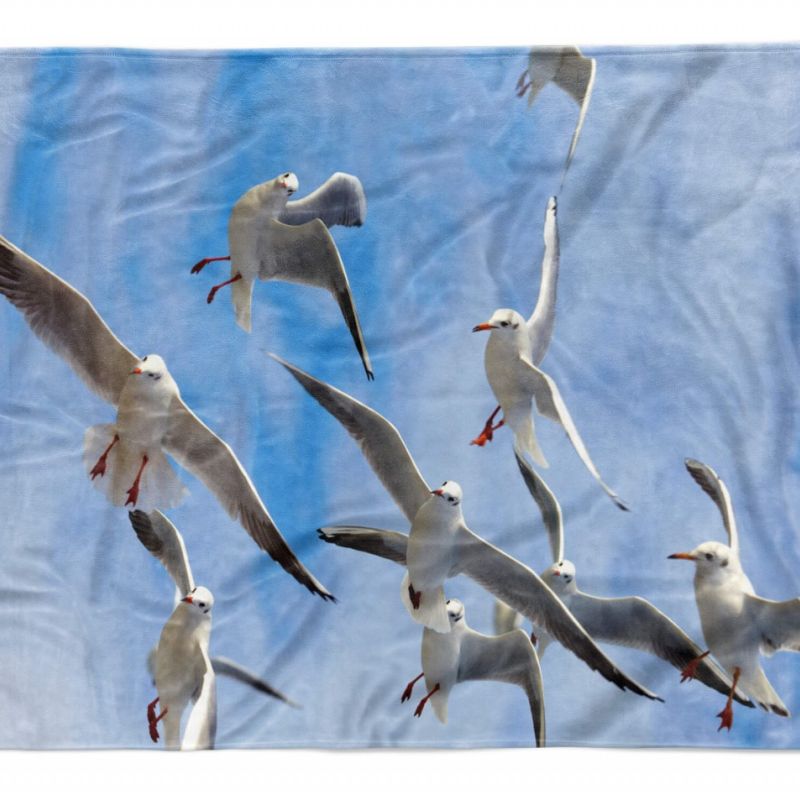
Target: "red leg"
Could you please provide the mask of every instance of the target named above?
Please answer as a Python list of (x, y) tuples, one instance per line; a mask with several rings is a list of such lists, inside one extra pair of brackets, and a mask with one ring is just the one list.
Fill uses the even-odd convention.
[(158, 716), (155, 713), (155, 707), (159, 701), (159, 696), (147, 706), (147, 718), (151, 740), (155, 743), (159, 741), (159, 736), (157, 728), (157, 723), (167, 714), (168, 709), (164, 708)]
[(119, 437), (116, 433), (112, 441), (100, 457), (90, 472), (90, 479), (93, 480), (99, 476), (104, 476), (107, 466), (107, 458), (112, 448), (119, 441)]
[(685, 681), (694, 679), (696, 676), (696, 671), (703, 659), (710, 655), (710, 651), (706, 651), (699, 656), (691, 660), (681, 672), (681, 683), (685, 682)]
[(198, 274), (207, 264), (218, 261), (230, 261), (231, 256), (226, 256), (222, 257), (214, 257), (206, 258), (202, 259), (193, 266), (191, 270), (191, 274)]
[(421, 673), (408, 683), (403, 692), (401, 698), (401, 703), (410, 700), (415, 683), (419, 680), (424, 676), (424, 672)]
[(127, 492), (128, 496), (125, 505), (131, 505), (135, 507), (138, 500), (138, 496), (140, 487), (140, 481), (144, 470), (149, 460), (148, 456), (144, 453), (141, 464), (136, 476), (133, 484)]
[(430, 697), (441, 688), (438, 682), (431, 691), (424, 697), (422, 699), (417, 706), (414, 713), (414, 717), (420, 717), (423, 711), (425, 705)]
[(482, 447), (489, 441), (492, 441), (493, 437), (493, 432), (504, 425), (504, 419), (495, 425), (493, 421), (502, 408), (498, 405), (488, 419), (482, 431), (476, 439), (472, 440), (470, 444)]
[(207, 297), (207, 302), (208, 304), (212, 303), (218, 290), (226, 286), (241, 280), (242, 277), (240, 273), (238, 273), (230, 279), (212, 287)]
[(740, 668), (736, 667), (733, 672), (733, 682), (725, 707), (717, 716), (722, 720), (717, 730), (720, 731), (724, 728), (728, 730), (732, 729), (733, 719), (733, 707), (732, 709), (733, 698), (740, 675)]
[(421, 597), (421, 591), (416, 591), (413, 589), (413, 585), (409, 584), (408, 591), (409, 591), (409, 595), (412, 605), (415, 610), (419, 609)]

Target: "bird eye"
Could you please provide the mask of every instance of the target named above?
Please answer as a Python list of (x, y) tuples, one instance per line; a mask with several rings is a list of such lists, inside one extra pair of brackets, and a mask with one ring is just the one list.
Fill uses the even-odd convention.
[(143, 358), (143, 362), (146, 362), (148, 358), (148, 356), (146, 356)]
[(201, 602), (198, 604), (200, 608), (205, 608), (206, 604), (203, 602)]
[(706, 553), (705, 556), (706, 560), (713, 560), (713, 556), (714, 557), (712, 553)]
[(501, 321), (501, 326), (503, 327), (507, 327), (509, 323), (507, 321), (503, 321), (502, 323)]
[(283, 177), (285, 178), (289, 178), (290, 177), (290, 173), (285, 173)]

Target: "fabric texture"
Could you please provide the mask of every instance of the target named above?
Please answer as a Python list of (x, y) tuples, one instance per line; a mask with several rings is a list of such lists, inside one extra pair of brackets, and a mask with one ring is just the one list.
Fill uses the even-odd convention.
[[(470, 332), (504, 307), (529, 317), (539, 296), (548, 198), (556, 197), (560, 258), (554, 332), (540, 367), (554, 381), (602, 478), (631, 510), (618, 510), (591, 475), (560, 425), (535, 411), (535, 434), (549, 468), (530, 462), (561, 504), (567, 557), (576, 564), (581, 591), (604, 597), (642, 595), (706, 650), (690, 565), (666, 559), (708, 540), (728, 543), (720, 512), (686, 472), (686, 457), (710, 466), (725, 482), (737, 517), (742, 565), (759, 596), (782, 601), (798, 595), (800, 507), (798, 281), (800, 50), (778, 47), (583, 49), (596, 65), (591, 96), (568, 171), (564, 168), (582, 106), (551, 75), (530, 104), (520, 75), (534, 63), (527, 50), (312, 52), (1, 51), (0, 56), (0, 235), (87, 297), (110, 329), (135, 355), (160, 354), (190, 410), (229, 444), (298, 561), (338, 602), (324, 602), (262, 551), (207, 484), (229, 469), (215, 461), (206, 479), (168, 451), (169, 462), (189, 494), (169, 482), (164, 513), (182, 534), (195, 581), (214, 593), (209, 655), (239, 663), (294, 705), (236, 680), (222, 661), (197, 704), (217, 705), (215, 747), (533, 747), (532, 711), (521, 686), (481, 679), (458, 684), (450, 691), (445, 725), (430, 706), (415, 718), (425, 681), (401, 704), (403, 687), (419, 673), (423, 630), (400, 599), (404, 569), (391, 561), (320, 540), (320, 526), (366, 526), (408, 534), (411, 526), (341, 423), (317, 403), (268, 352), (358, 400), (394, 424), (430, 487), (457, 480), (468, 527), (539, 574), (554, 561), (542, 515), (515, 462), (509, 421), (482, 447), (470, 445), (497, 404), (483, 365), (488, 331)], [(146, 662), (175, 606), (173, 580), (136, 537), (120, 483), (115, 506), (87, 475), (114, 434), (115, 408), (89, 389), (75, 369), (37, 337), (7, 288), (0, 313), (0, 748), (153, 748), (146, 710), (157, 694)], [(598, 641), (602, 653), (664, 704), (616, 687), (555, 641), (540, 655), (548, 745), (790, 747), (800, 745), (796, 720), (735, 703), (732, 729), (717, 731), (725, 697), (650, 653)], [(189, 274), (200, 258), (230, 256), (228, 227), (234, 205), (249, 189), (289, 172), (297, 178), (296, 203), (337, 173), (358, 178), (367, 202), (362, 225), (318, 223), (308, 270), (344, 266), (375, 381), (368, 380), (341, 295), (295, 282), (254, 280), (250, 333), (240, 327), (230, 298), (248, 289), (244, 277), (206, 302), (210, 287), (233, 276), (226, 260)], [(494, 636), (495, 599), (468, 574), (447, 579), (443, 595), (462, 601), (470, 628)], [(760, 659), (774, 690), (790, 712), (800, 711), (800, 680), (791, 652)], [(91, 456), (84, 464), (84, 431), (99, 424)], [(296, 264), (313, 245), (297, 244)]]

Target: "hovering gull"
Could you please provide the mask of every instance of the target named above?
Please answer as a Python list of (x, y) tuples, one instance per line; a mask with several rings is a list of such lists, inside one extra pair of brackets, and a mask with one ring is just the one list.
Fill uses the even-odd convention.
[[(213, 749), (216, 732), (216, 691), (214, 670), (208, 652), (211, 629), (211, 612), (214, 602), (213, 594), (206, 588), (195, 584), (182, 536), (172, 524), (158, 509), (148, 514), (138, 509), (128, 514), (138, 538), (150, 553), (159, 559), (176, 585), (178, 596), (176, 607), (162, 630), (154, 661), (154, 675), (158, 696), (146, 707), (150, 737), (154, 743), (159, 739), (157, 724), (164, 719), (165, 745), (170, 749)], [(184, 712), (190, 701), (194, 702), (182, 741), (180, 734), (181, 722)], [(159, 704), (161, 711), (157, 716), (155, 709)]]
[[(338, 419), (358, 445), (377, 476), (411, 524), (411, 536), (392, 531), (351, 528), (322, 528), (320, 534), (322, 540), (372, 553), (405, 565), (408, 556), (408, 572), (403, 581), (401, 598), (414, 619), (442, 633), (450, 633), (450, 623), (441, 587), (445, 579), (463, 573), (546, 630), (590, 667), (621, 688), (655, 699), (654, 695), (627, 677), (600, 650), (554, 594), (534, 572), (472, 532), (465, 524), (461, 510), (461, 488), (450, 480), (432, 492), (422, 477), (396, 428), (378, 413), (337, 389), (316, 379), (272, 354), (273, 359), (284, 366), (316, 401)], [(440, 623), (439, 600), (444, 610), (446, 627)]]
[[(542, 573), (541, 577), (565, 605), (594, 640), (629, 647), (653, 654), (682, 671), (682, 682), (693, 677), (726, 696), (731, 692), (731, 681), (711, 660), (698, 661), (703, 652), (677, 624), (642, 597), (603, 598), (583, 593), (577, 588), (575, 564), (564, 558), (564, 537), (562, 513), (557, 499), (545, 482), (517, 452), (517, 464), (527, 487), (539, 507), (548, 536), (554, 563)], [(549, 643), (547, 633), (540, 633), (538, 652), (540, 658)], [(740, 693), (735, 696), (740, 703), (753, 707), (747, 698)], [(508, 617), (509, 612), (497, 608), (495, 619)]]
[(91, 390), (118, 409), (116, 424), (89, 427), (84, 440), (84, 458), (89, 476), (114, 505), (144, 508), (175, 507), (186, 492), (166, 458), (166, 451), (207, 486), (230, 516), (237, 519), (257, 544), (308, 590), (328, 600), (333, 598), (299, 561), (273, 523), (250, 478), (229, 446), (197, 418), (184, 401), (163, 360), (157, 354), (138, 358), (117, 339), (88, 300), (74, 288), (0, 236), (0, 292), (21, 311), (34, 333), (55, 352), (64, 358)]
[(210, 290), (207, 301), (210, 305), (220, 288), (232, 284), (232, 297), (238, 324), (248, 333), (251, 329), (252, 290), (255, 279), (284, 281), (318, 287), (329, 291), (337, 301), (362, 360), (368, 380), (374, 377), (345, 269), (335, 243), (328, 230), (332, 225), (361, 226), (366, 218), (366, 200), (362, 185), (357, 177), (339, 171), (303, 200), (286, 202), (299, 186), (298, 178), (290, 171), (250, 189), (237, 200), (230, 216), (228, 230), (230, 256), (203, 258), (190, 271), (198, 274), (210, 261), (231, 261), (231, 278)]
[[(547, 463), (536, 439), (531, 412), (534, 400), (540, 414), (561, 425), (585, 466), (616, 505), (624, 511), (628, 508), (615, 492), (603, 481), (582, 440), (554, 380), (538, 367), (545, 356), (552, 337), (555, 320), (556, 289), (559, 266), (559, 245), (556, 198), (551, 196), (547, 205), (544, 228), (544, 251), (540, 291), (535, 309), (527, 321), (516, 311), (509, 309), (497, 309), (488, 321), (475, 326), (472, 332), (491, 331), (485, 352), (485, 369), (490, 386), (499, 404), (487, 421), (482, 432), (472, 443), (481, 446), (492, 440), (494, 431), (507, 423), (513, 431), (516, 449), (529, 452), (537, 463), (546, 467)], [(495, 425), (494, 419), (502, 408), (504, 418)]]
[[(733, 687), (743, 691), (766, 711), (788, 717), (789, 712), (767, 678), (760, 664), (759, 653), (769, 656), (780, 650), (800, 651), (800, 598), (779, 602), (768, 600), (757, 595), (740, 562), (738, 534), (732, 503), (727, 487), (712, 468), (696, 460), (687, 459), (685, 465), (691, 476), (719, 508), (728, 536), (728, 545), (713, 541), (706, 542), (687, 552), (675, 553), (668, 558), (690, 560), (695, 563), (694, 590), (702, 628), (709, 650), (693, 661), (685, 670), (690, 673), (711, 653), (733, 677)], [(733, 722), (731, 695), (719, 716), (721, 720), (718, 730), (731, 729)]]
[(456, 684), (476, 680), (498, 681), (518, 685), (525, 691), (530, 707), (536, 745), (541, 748), (545, 743), (545, 718), (542, 679), (538, 657), (528, 637), (520, 629), (498, 636), (484, 636), (466, 625), (464, 605), (458, 600), (452, 599), (446, 602), (451, 631), (442, 634), (425, 627), (422, 638), (421, 656), (423, 671), (406, 686), (400, 701), (410, 700), (415, 683), (424, 676), (427, 692), (417, 706), (413, 716), (420, 717), (427, 702), (431, 701), (436, 717), (446, 724), (449, 693)]
[(595, 79), (596, 65), (595, 59), (584, 57), (576, 47), (569, 46), (558, 48), (535, 48), (530, 51), (528, 68), (521, 74), (517, 84), (517, 97), (523, 97), (527, 92), (529, 107), (533, 103), (540, 92), (548, 83), (552, 82), (572, 97), (579, 106), (580, 110), (563, 171), (564, 177), (570, 166), (587, 112)]

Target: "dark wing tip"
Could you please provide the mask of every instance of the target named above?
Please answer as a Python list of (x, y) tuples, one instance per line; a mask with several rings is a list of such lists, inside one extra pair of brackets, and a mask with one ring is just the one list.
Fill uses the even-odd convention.
[(365, 370), (368, 381), (374, 381), (375, 379), (374, 374), (372, 370), (366, 367), (365, 366)]
[(617, 497), (612, 497), (612, 500), (617, 507), (622, 511), (626, 512), (630, 512), (630, 508), (621, 498)]

